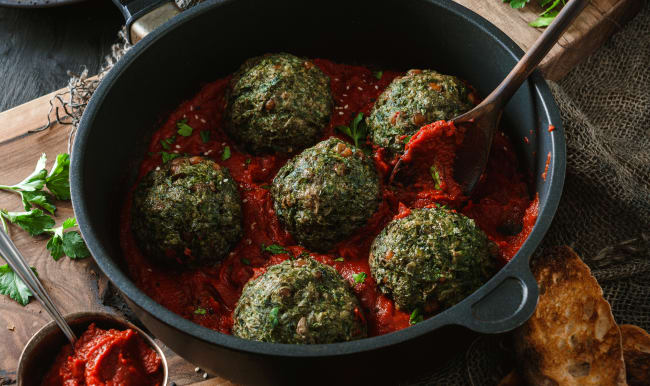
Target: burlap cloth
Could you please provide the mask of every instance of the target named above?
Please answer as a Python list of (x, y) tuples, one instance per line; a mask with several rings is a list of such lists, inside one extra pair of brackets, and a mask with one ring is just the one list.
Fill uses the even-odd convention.
[[(603, 289), (618, 323), (632, 323), (650, 331), (650, 4), (646, 3), (641, 13), (596, 52), (571, 72), (559, 84), (551, 83), (551, 89), (560, 108), (566, 135), (568, 158), (564, 194), (551, 228), (536, 256), (549, 247), (564, 244), (572, 246), (591, 268)], [(508, 334), (478, 338), (470, 347), (467, 352), (454, 358), (443, 368), (421, 380), (411, 381), (406, 384), (475, 385), (494, 385), (513, 367)], [(71, 76), (70, 93), (58, 97), (65, 105), (65, 117), (60, 119), (72, 125), (71, 138), (82, 112), (98, 81), (88, 79), (87, 73)], [(122, 32), (100, 75), (104, 75), (129, 47)], [(184, 9), (202, 0), (175, 0)]]

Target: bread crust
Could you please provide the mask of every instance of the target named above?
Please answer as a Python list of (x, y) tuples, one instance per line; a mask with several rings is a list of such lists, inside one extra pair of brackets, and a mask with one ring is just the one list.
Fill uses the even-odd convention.
[(522, 375), (528, 384), (535, 385), (626, 385), (625, 372), (620, 330), (613, 317), (609, 303), (604, 299), (602, 290), (588, 268), (574, 251), (567, 246), (556, 248), (533, 262), (531, 267), (540, 289), (539, 301), (534, 314), (526, 323), (514, 332), (514, 343)]
[(621, 331), (622, 337), (623, 353), (625, 362), (627, 377), (627, 381), (630, 386), (646, 386), (650, 385), (650, 334), (641, 328), (634, 325), (624, 324), (619, 326)]

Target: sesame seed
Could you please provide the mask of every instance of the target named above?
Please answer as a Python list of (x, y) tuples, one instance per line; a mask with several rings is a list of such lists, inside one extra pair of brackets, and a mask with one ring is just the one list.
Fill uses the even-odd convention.
[(222, 146), (225, 146), (227, 144), (224, 142), (222, 142)]
[(178, 150), (174, 150), (173, 153), (177, 154), (180, 152)]
[(349, 105), (347, 103), (344, 107), (344, 109), (348, 109)]
[(265, 172), (268, 170), (265, 168), (263, 168), (262, 171)]
[(190, 111), (194, 111), (194, 107), (192, 104), (190, 107)]
[(340, 79), (338, 78), (333, 79), (336, 81), (340, 81)]
[(342, 94), (343, 97), (347, 97), (349, 95), (345, 94)]
[(339, 112), (339, 115), (344, 115), (344, 112)]
[(363, 88), (362, 87), (358, 87), (356, 88), (360, 91), (363, 91)]
[(224, 179), (223, 182), (227, 182), (230, 180), (228, 179)]
[[(234, 256), (236, 254), (234, 252), (230, 252), (229, 254), (230, 256)], [(194, 370), (197, 372), (200, 370), (197, 366), (197, 368), (199, 370)]]
[(160, 169), (159, 165), (158, 168), (157, 166), (155, 170), (157, 171), (161, 170)]
[(204, 373), (202, 377), (205, 379), (209, 378), (208, 377), (208, 373)]
[(252, 243), (252, 240), (250, 239), (246, 239), (246, 243), (249, 245), (253, 244)]
[(152, 272), (152, 269), (150, 268), (147, 269), (148, 272)]
[(256, 222), (253, 222), (251, 225), (251, 230), (254, 230), (256, 225)]
[(183, 118), (187, 118), (186, 114), (183, 114)]
[(349, 90), (350, 86), (348, 84), (346, 87), (346, 90)]
[(195, 114), (194, 117), (197, 121), (199, 118), (199, 116)]
[(181, 146), (177, 144), (176, 146), (175, 144), (175, 148), (177, 149), (180, 149), (181, 147)]
[(196, 367), (194, 371), (198, 373), (199, 372), (202, 370), (198, 367)]
[(508, 150), (506, 146), (503, 147), (503, 148), (506, 152)]
[(376, 85), (374, 86), (376, 90), (377, 90), (380, 88)]
[(205, 124), (206, 123), (208, 122), (204, 119), (202, 118), (201, 117), (200, 121)]
[(242, 201), (243, 203), (247, 203), (249, 201), (247, 199), (243, 199)]

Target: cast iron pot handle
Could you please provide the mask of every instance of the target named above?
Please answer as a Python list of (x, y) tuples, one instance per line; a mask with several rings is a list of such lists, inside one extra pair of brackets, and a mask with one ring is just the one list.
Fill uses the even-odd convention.
[(127, 35), (129, 42), (135, 44), (145, 36), (159, 26), (181, 12), (176, 6), (174, 1), (166, 0), (113, 0), (120, 10), (125, 18)]
[(487, 283), (483, 291), (484, 295), (476, 301), (465, 301), (459, 304), (451, 310), (450, 320), (458, 324), (480, 333), (500, 333), (509, 331), (521, 325), (530, 318), (536, 308), (539, 292), (538, 286), (529, 266), (529, 259), (522, 258), (507, 265), (498, 275), (502, 279)]

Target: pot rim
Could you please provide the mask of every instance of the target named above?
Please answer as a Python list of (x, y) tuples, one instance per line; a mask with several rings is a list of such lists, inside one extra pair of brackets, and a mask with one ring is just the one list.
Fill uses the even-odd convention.
[[(552, 160), (545, 183), (550, 184), (547, 201), (540, 203), (537, 220), (530, 234), (513, 259), (479, 289), (456, 305), (422, 322), (404, 329), (386, 334), (354, 341), (326, 344), (298, 345), (252, 341), (221, 333), (199, 325), (172, 312), (152, 299), (137, 287), (112, 259), (85, 220), (89, 217), (87, 203), (83, 201), (82, 172), (83, 145), (97, 113), (110, 91), (115, 80), (150, 46), (163, 36), (208, 10), (237, 0), (223, 0), (202, 3), (182, 13), (156, 29), (126, 53), (101, 82), (90, 101), (83, 115), (72, 151), (70, 175), (72, 202), (82, 235), (86, 241), (93, 257), (104, 274), (120, 289), (121, 293), (137, 304), (154, 318), (197, 339), (236, 351), (272, 356), (295, 357), (315, 357), (338, 356), (360, 353), (398, 344), (425, 334), (445, 325), (455, 324), (463, 325), (454, 320), (454, 310), (461, 305), (472, 305), (485, 296), (484, 289), (493, 288), (508, 277), (518, 264), (525, 264), (527, 269), (530, 258), (548, 230), (559, 204), (565, 178), (566, 148), (561, 118), (559, 112), (549, 88), (537, 69), (528, 80), (533, 96), (540, 104), (540, 109), (543, 113), (542, 119), (553, 123), (555, 131), (551, 138)], [(517, 61), (525, 54), (508, 36), (482, 17), (467, 8), (448, 0), (427, 0), (441, 8), (445, 8), (479, 29), (500, 45), (513, 60)]]

